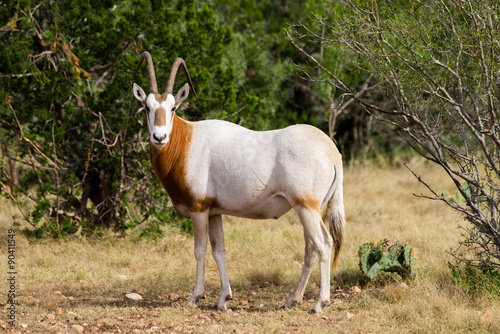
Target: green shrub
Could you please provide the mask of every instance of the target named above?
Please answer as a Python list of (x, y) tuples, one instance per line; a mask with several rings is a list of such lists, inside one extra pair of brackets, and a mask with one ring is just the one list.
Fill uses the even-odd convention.
[(189, 119), (224, 117), (234, 121), (256, 109), (256, 98), (247, 94), (234, 84), (234, 67), (223, 65), (223, 51), (232, 40), (231, 29), (219, 23), (214, 10), (193, 1), (106, 1), (97, 6), (90, 6), (88, 2), (63, 0), (55, 3), (22, 1), (4, 3), (0, 8), (0, 54), (0, 143), (4, 162), (0, 166), (0, 194), (22, 209), (23, 218), (30, 225), (25, 234), (35, 237), (62, 237), (74, 234), (93, 234), (110, 230), (123, 233), (138, 225), (143, 235), (160, 236), (160, 224), (177, 226), (189, 232), (189, 225), (174, 214), (165, 191), (158, 182), (150, 164), (145, 119), (131, 93), (132, 82), (143, 84), (147, 81), (144, 69), (132, 76), (142, 52), (150, 51), (154, 60), (159, 83), (165, 78), (175, 57), (188, 59), (190, 73), (200, 98), (194, 103), (185, 103), (180, 113)]
[(461, 287), (466, 293), (473, 296), (486, 295), (498, 299), (500, 296), (500, 272), (491, 267), (483, 265), (478, 267), (472, 265), (468, 263), (462, 266), (448, 262), (448, 265), (451, 271), (453, 277), (457, 285)]

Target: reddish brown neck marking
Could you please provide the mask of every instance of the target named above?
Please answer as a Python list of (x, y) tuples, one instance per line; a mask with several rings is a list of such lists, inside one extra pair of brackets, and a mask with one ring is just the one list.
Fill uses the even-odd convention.
[(192, 211), (201, 211), (207, 208), (210, 204), (204, 199), (199, 199), (192, 193), (191, 188), (187, 179), (187, 157), (191, 142), (193, 128), (193, 124), (185, 121), (175, 115), (172, 126), (172, 130), (169, 138), (169, 142), (160, 150), (156, 149), (150, 142), (150, 155), (152, 166), (174, 205), (183, 205)]

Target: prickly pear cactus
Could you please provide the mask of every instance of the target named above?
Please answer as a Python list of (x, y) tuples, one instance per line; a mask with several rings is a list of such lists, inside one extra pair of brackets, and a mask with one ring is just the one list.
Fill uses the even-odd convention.
[(372, 279), (381, 271), (398, 273), (403, 278), (413, 278), (414, 272), (413, 252), (409, 243), (407, 243), (403, 246), (400, 242), (396, 242), (393, 246), (389, 246), (389, 241), (385, 239), (380, 241), (376, 246), (374, 243), (366, 243), (361, 246), (358, 251), (360, 269), (366, 276)]

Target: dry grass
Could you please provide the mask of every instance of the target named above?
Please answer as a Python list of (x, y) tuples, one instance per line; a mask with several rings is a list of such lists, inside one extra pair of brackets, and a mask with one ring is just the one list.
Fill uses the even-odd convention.
[[(365, 167), (361, 166), (345, 173), (345, 201), (347, 216), (347, 238), (338, 268), (332, 272), (332, 303), (320, 316), (310, 316), (305, 312), (315, 304), (319, 280), (318, 269), (313, 272), (302, 304), (289, 311), (277, 311), (293, 290), (300, 274), (304, 245), (301, 226), (294, 214), (290, 214), (276, 221), (254, 221), (226, 218), (225, 229), (228, 269), (234, 297), (228, 304), (231, 310), (227, 312), (212, 311), (209, 307), (216, 303), (220, 284), (217, 267), (208, 252), (206, 273), (206, 297), (200, 309), (187, 308), (186, 301), (194, 284), (195, 264), (192, 238), (168, 232), (164, 239), (156, 243), (131, 237), (120, 239), (109, 238), (96, 241), (45, 241), (30, 245), (18, 234), (17, 264), (18, 321), (28, 328), (9, 328), (4, 315), (0, 316), (0, 324), (12, 332), (53, 333), (76, 333), (83, 329), (85, 333), (156, 333), (185, 332), (208, 333), (289, 333), (384, 333), (388, 332), (411, 333), (495, 333), (500, 331), (499, 302), (485, 297), (471, 298), (453, 283), (447, 264), (451, 257), (445, 252), (456, 246), (461, 234), (456, 226), (464, 221), (443, 204), (411, 196), (425, 190), (406, 169)], [(414, 249), (417, 278), (403, 286), (398, 276), (388, 275), (367, 283), (360, 274), (357, 263), (357, 248), (365, 242), (383, 239), (410, 241)], [(416, 161), (415, 169), (428, 176), (429, 182), (440, 184), (443, 191), (453, 189), (438, 169)], [(136, 291), (144, 297), (139, 301), (125, 300), (124, 294)], [(0, 240), (5, 240), (6, 226), (3, 222)], [(6, 252), (0, 253), (0, 263), (6, 264)], [(491, 312), (491, 319), (481, 319), (486, 311)], [(4, 297), (0, 300), (6, 301), (6, 289), (1, 286)], [(354, 286), (359, 286), (362, 292), (354, 292)]]

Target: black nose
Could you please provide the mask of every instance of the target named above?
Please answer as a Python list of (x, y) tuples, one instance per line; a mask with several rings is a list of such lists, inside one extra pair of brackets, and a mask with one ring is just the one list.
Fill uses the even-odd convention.
[(164, 136), (159, 137), (158, 138), (156, 134), (153, 134), (153, 138), (158, 142), (160, 142), (166, 138), (166, 134), (162, 135)]

